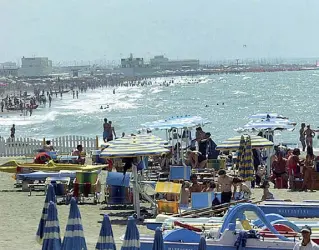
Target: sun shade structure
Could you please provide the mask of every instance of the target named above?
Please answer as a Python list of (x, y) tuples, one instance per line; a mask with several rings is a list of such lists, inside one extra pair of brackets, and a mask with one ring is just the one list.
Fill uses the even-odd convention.
[[(225, 141), (224, 141), (216, 147), (216, 149), (221, 150), (238, 150), (240, 147), (241, 136), (237, 136), (230, 138)], [(252, 136), (254, 135), (250, 136), (251, 142), (251, 147), (254, 148), (272, 148), (274, 144), (270, 141), (265, 138), (258, 136)], [(243, 135), (244, 139), (246, 140), (249, 135)]]
[(65, 233), (62, 244), (62, 250), (79, 249), (83, 250), (87, 250), (86, 241), (84, 236), (83, 227), (81, 219), (81, 215), (76, 201), (75, 198), (71, 198), (70, 210), (68, 220)]
[(131, 216), (128, 218), (128, 222), (126, 230), (124, 237), (123, 243), (121, 249), (122, 250), (139, 250), (140, 248), (140, 236), (136, 223), (135, 219)]
[(164, 130), (174, 128), (178, 129), (185, 128), (193, 128), (198, 126), (202, 126), (206, 124), (210, 123), (210, 121), (199, 116), (194, 116), (186, 115), (184, 116), (179, 116), (169, 117), (168, 119), (164, 119), (151, 122), (149, 122), (141, 124), (141, 125), (144, 129), (159, 130)]
[[(239, 151), (239, 158), (240, 156), (239, 163), (239, 169), (238, 167), (239, 176), (245, 181), (250, 181), (254, 180), (254, 172), (252, 156), (252, 152), (250, 136), (247, 136), (246, 140), (245, 140), (242, 135), (241, 144), (241, 148)], [(242, 149), (242, 152), (240, 152), (241, 151)]]
[(116, 246), (115, 243), (112, 229), (110, 220), (108, 215), (105, 215), (104, 214), (101, 228), (100, 233), (97, 244), (95, 249), (98, 250), (116, 250)]
[(48, 215), (45, 223), (43, 239), (42, 250), (61, 250), (61, 244), (60, 229), (59, 225), (58, 216), (56, 205), (54, 202), (50, 201), (48, 208)]
[(39, 223), (38, 228), (36, 235), (36, 239), (39, 244), (42, 244), (43, 237), (44, 233), (44, 229), (45, 225), (48, 215), (48, 209), (50, 202), (52, 202), (56, 203), (56, 198), (53, 185), (49, 184), (48, 187), (45, 199), (44, 206), (42, 210), (42, 213), (41, 218)]

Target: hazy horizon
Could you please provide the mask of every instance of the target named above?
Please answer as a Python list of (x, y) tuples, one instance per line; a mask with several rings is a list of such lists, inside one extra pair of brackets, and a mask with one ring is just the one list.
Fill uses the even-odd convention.
[(42, 56), (48, 57), (55, 62), (100, 60), (111, 61), (126, 57), (131, 53), (138, 57), (150, 58), (156, 55), (163, 54), (172, 59), (199, 59), (203, 61), (214, 61), (238, 58), (315, 58), (319, 55), (317, 24), (317, 13), (319, 9), (319, 1), (315, 0), (300, 1), (294, 0), (249, 0), (241, 1), (235, 0), (215, 1), (167, 0), (157, 1), (138, 0), (132, 1), (128, 0), (64, 1), (60, 0), (52, 1), (44, 0), (22, 1), (0, 1), (0, 22), (2, 26), (2, 38), (0, 42), (0, 62), (9, 61), (17, 62), (21, 57)]

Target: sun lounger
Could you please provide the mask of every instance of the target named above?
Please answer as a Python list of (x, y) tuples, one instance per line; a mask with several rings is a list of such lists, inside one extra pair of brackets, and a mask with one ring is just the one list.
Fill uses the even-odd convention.
[(172, 180), (190, 180), (191, 171), (191, 167), (189, 166), (178, 166), (172, 165), (171, 167), (170, 165), (170, 170), (169, 179)]
[(180, 197), (181, 191), (181, 187), (182, 185), (178, 183), (168, 182), (157, 182), (155, 189), (155, 192), (158, 193), (169, 195), (173, 197), (173, 200), (158, 200), (157, 203), (158, 209), (158, 213), (173, 214), (177, 214), (179, 210)]
[(105, 193), (105, 200), (106, 204), (111, 205), (129, 205), (133, 204), (132, 193), (130, 186), (130, 183), (131, 173), (127, 173), (124, 175), (123, 173), (115, 172), (108, 172), (106, 180)]
[(93, 201), (95, 205), (98, 202), (101, 191), (101, 184), (98, 177), (98, 173), (86, 172), (76, 172), (76, 177), (73, 184), (73, 196), (77, 198), (80, 202), (84, 202), (84, 198), (89, 198), (87, 197), (93, 196)]

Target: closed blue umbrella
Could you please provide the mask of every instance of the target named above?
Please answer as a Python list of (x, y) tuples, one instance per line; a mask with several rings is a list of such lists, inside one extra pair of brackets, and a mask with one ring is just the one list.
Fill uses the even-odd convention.
[(97, 244), (96, 245), (96, 250), (116, 250), (116, 247), (113, 235), (113, 233), (109, 217), (108, 215), (104, 215), (101, 228), (100, 233)]
[(75, 198), (72, 198), (70, 204), (70, 209), (67, 226), (66, 227), (66, 231), (63, 239), (62, 246), (62, 250), (87, 250), (86, 242), (85, 240), (82, 223), (81, 219), (81, 215), (76, 201)]
[(56, 205), (54, 202), (50, 201), (48, 208), (48, 215), (45, 223), (43, 239), (42, 250), (61, 250), (61, 243), (60, 230), (57, 211)]
[(156, 228), (154, 240), (152, 250), (164, 250), (164, 244), (162, 232), (160, 228)]
[(140, 248), (140, 237), (139, 232), (137, 228), (135, 220), (133, 217), (129, 217), (127, 226), (125, 234), (123, 243), (121, 249), (122, 250), (139, 250)]
[(42, 212), (41, 218), (39, 223), (38, 228), (36, 235), (36, 239), (39, 244), (42, 244), (43, 235), (44, 231), (45, 224), (48, 214), (48, 208), (51, 201), (55, 203), (56, 203), (56, 198), (53, 185), (49, 184), (48, 187), (46, 194), (44, 205)]
[(204, 236), (203, 235), (200, 239), (198, 250), (206, 250), (207, 246), (206, 244), (206, 240)]

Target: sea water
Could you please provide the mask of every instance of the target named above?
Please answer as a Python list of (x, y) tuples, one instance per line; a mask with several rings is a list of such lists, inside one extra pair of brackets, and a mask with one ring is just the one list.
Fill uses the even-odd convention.
[[(205, 126), (203, 130), (211, 132), (213, 138), (218, 142), (239, 134), (233, 130), (249, 122), (249, 115), (260, 112), (276, 112), (285, 116), (298, 123), (297, 129), (293, 132), (276, 132), (276, 140), (298, 142), (298, 132), (300, 123), (305, 122), (315, 128), (319, 127), (318, 108), (319, 86), (319, 71), (300, 71), (298, 72), (249, 73), (234, 75), (222, 75), (164, 78), (155, 79), (152, 86), (136, 87), (116, 87), (116, 91), (113, 95), (113, 88), (101, 88), (78, 94), (80, 99), (74, 99), (71, 92), (63, 95), (62, 99), (53, 95), (52, 107), (40, 105), (38, 109), (33, 112), (32, 116), (21, 116), (17, 113), (7, 114), (0, 117), (0, 135), (6, 138), (9, 137), (11, 124), (16, 124), (16, 137), (51, 138), (64, 135), (83, 135), (91, 137), (102, 136), (102, 126), (104, 117), (112, 121), (118, 136), (123, 132), (127, 134), (134, 133), (140, 128), (140, 124), (177, 115), (198, 115), (211, 119), (211, 124)], [(167, 87), (162, 85), (164, 81), (168, 82), (174, 78), (174, 83)]]

